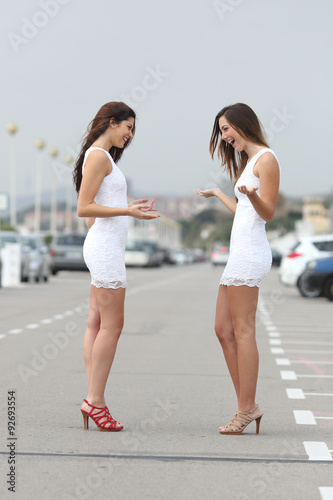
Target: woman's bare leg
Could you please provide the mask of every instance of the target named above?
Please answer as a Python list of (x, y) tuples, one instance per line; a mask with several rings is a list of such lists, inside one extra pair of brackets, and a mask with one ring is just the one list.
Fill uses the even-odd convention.
[(217, 299), (216, 310), (215, 331), (223, 350), (224, 355), (233, 384), (236, 392), (237, 398), (239, 401), (240, 391), (240, 386), (238, 368), (238, 352), (236, 338), (234, 333), (233, 324), (230, 308), (227, 286), (223, 285), (220, 285)]
[[(118, 341), (123, 327), (124, 315), (124, 310), (125, 288), (111, 289), (95, 288), (94, 292), (100, 316), (100, 328), (95, 338), (91, 351), (91, 359), (89, 371), (89, 392), (87, 398), (90, 404), (99, 407), (106, 406), (104, 394), (106, 385), (116, 351)], [(83, 402), (82, 409), (88, 412), (90, 408)]]
[(86, 369), (88, 382), (89, 387), (91, 369), (92, 359), (92, 351), (95, 340), (98, 333), (100, 329), (100, 315), (96, 297), (95, 296), (95, 287), (91, 285), (90, 294), (90, 299), (89, 312), (87, 324), (87, 327), (84, 338), (83, 347), (84, 360)]
[(235, 286), (229, 286), (228, 291), (229, 303), (237, 345), (238, 368), (239, 384), (238, 409), (241, 412), (247, 412), (251, 410), (255, 407), (255, 397), (258, 374), (259, 360), (255, 334), (255, 319), (258, 300), (259, 287)]

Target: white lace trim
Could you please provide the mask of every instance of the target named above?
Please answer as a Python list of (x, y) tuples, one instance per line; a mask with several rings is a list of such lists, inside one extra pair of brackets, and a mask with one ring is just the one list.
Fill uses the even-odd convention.
[(234, 278), (221, 278), (220, 283), (220, 285), (233, 286), (242, 286), (255, 287), (259, 287), (261, 283), (262, 279), (257, 279), (259, 278), (253, 279), (236, 278), (232, 277)]
[(100, 280), (91, 279), (91, 285), (95, 286), (97, 288), (115, 289), (122, 288), (126, 288), (127, 284), (126, 282), (117, 281), (111, 282)]

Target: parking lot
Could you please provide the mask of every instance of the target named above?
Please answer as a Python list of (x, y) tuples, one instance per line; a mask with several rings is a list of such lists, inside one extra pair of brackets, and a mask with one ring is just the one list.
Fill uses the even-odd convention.
[[(1, 289), (0, 335), (2, 378), (1, 400), (6, 403), (8, 391), (15, 391), (17, 406), (17, 499), (95, 498), (136, 499), (225, 499), (229, 500), (282, 499), (328, 500), (332, 498), (333, 430), (333, 350), (332, 303), (325, 298), (305, 299), (294, 289), (279, 284), (277, 269), (273, 269), (261, 287), (257, 334), (260, 357), (260, 370), (257, 398), (264, 413), (259, 436), (255, 436), (253, 424), (240, 436), (220, 436), (217, 428), (230, 419), (236, 409), (233, 391), (221, 350), (213, 331), (216, 294), (222, 267), (204, 263), (190, 265), (128, 270), (125, 325), (107, 389), (107, 400), (112, 412), (125, 426), (121, 433), (106, 435), (93, 427), (85, 434), (79, 409), (87, 390), (82, 355), (82, 342), (87, 314), (89, 283), (89, 273), (63, 271), (51, 277), (49, 283), (26, 283), (15, 289)], [(7, 458), (6, 431), (4, 427), (1, 453), (3, 466), (0, 482), (0, 498), (12, 498), (6, 487)]]

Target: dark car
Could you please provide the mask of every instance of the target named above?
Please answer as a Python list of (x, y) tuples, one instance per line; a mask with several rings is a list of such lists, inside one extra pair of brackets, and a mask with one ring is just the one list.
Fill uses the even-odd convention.
[(83, 258), (83, 246), (86, 234), (60, 234), (54, 238), (50, 247), (51, 265), (51, 271), (53, 275), (62, 270), (88, 270)]
[(280, 265), (282, 258), (282, 254), (277, 250), (273, 248), (271, 249), (272, 255), (272, 265), (275, 266), (280, 266)]
[(320, 259), (313, 260), (308, 263), (304, 272), (301, 276), (297, 285), (300, 292), (304, 297), (318, 297), (322, 295), (326, 296), (331, 301), (333, 301), (333, 256)]

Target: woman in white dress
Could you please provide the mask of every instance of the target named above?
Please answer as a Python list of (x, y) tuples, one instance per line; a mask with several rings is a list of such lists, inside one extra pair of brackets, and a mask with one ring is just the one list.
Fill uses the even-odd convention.
[(224, 108), (216, 116), (210, 143), (210, 152), (213, 159), (216, 148), (222, 165), (226, 167), (231, 179), (235, 181), (234, 189), (236, 200), (228, 196), (219, 189), (197, 190), (198, 194), (207, 198), (215, 196), (235, 215), (230, 242), (230, 256), (220, 282), (216, 310), (215, 331), (220, 342), (236, 393), (238, 402), (237, 412), (228, 424), (219, 428), (221, 434), (241, 434), (247, 425), (255, 420), (258, 435), (262, 414), (255, 400), (259, 361), (255, 333), (255, 320), (260, 283), (271, 267), (272, 257), (265, 230), (265, 224), (274, 217), (279, 187), (280, 167), (274, 152), (270, 149), (264, 137), (260, 123), (256, 115), (250, 107), (241, 102)]
[(74, 170), (73, 177), (78, 196), (77, 210), (79, 217), (85, 217), (89, 229), (84, 245), (84, 258), (91, 275), (90, 307), (83, 349), (88, 381), (89, 392), (81, 407), (86, 431), (91, 417), (100, 431), (120, 431), (124, 426), (112, 418), (105, 401), (104, 392), (115, 354), (118, 340), (122, 331), (124, 318), (124, 304), (126, 284), (126, 274), (124, 255), (127, 232), (128, 216), (146, 220), (157, 218), (158, 214), (147, 213), (153, 210), (154, 199), (149, 205), (147, 199), (135, 200), (128, 205), (126, 180), (117, 164), (124, 151), (130, 144), (135, 132), (135, 112), (122, 102), (109, 102), (100, 109), (90, 125)]

